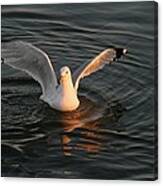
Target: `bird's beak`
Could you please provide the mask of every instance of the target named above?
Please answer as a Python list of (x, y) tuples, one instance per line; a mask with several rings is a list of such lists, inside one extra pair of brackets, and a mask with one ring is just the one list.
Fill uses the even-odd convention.
[(60, 83), (63, 79), (64, 75), (62, 74), (60, 74), (59, 81)]
[(65, 73), (61, 73), (60, 76), (59, 81), (62, 82), (64, 82), (62, 81), (66, 78), (66, 74)]

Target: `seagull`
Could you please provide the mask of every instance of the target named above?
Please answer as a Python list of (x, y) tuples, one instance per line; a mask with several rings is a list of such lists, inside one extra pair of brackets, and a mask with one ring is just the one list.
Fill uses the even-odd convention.
[(2, 62), (16, 69), (21, 70), (25, 72), (29, 75), (35, 80), (38, 81), (41, 86), (42, 92), (40, 99), (47, 103), (54, 109), (64, 112), (74, 111), (79, 107), (80, 103), (78, 96), (78, 91), (80, 80), (85, 77), (103, 68), (106, 64), (110, 64), (118, 59), (127, 53), (127, 48), (119, 48), (109, 47), (103, 51), (92, 60), (83, 64), (72, 73), (70, 68), (67, 66), (63, 66), (60, 70), (59, 77), (60, 75), (59, 81), (58, 81), (55, 73), (55, 69), (53, 67), (49, 57), (44, 51), (35, 46), (30, 43), (22, 41), (11, 41), (9, 42), (2, 42), (1, 47), (1, 52)]

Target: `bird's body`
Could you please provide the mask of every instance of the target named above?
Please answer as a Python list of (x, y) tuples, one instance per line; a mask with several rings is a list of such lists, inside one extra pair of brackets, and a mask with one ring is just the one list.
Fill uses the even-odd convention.
[(65, 66), (60, 69), (60, 81), (58, 82), (53, 68), (50, 60), (46, 53), (34, 46), (28, 43), (23, 42), (19, 41), (13, 41), (15, 42), (2, 43), (2, 56), (4, 63), (14, 68), (25, 71), (27, 73), (40, 83), (42, 90), (42, 94), (39, 98), (47, 103), (53, 108), (63, 112), (76, 110), (79, 107), (80, 103), (77, 92), (79, 85), (80, 80), (85, 77), (95, 72), (104, 67), (105, 64), (109, 64), (127, 52), (127, 49), (123, 49), (119, 48), (118, 49), (112, 48), (107, 49), (102, 52), (95, 58), (89, 63), (85, 63), (80, 67), (72, 74), (69, 67)]
[(56, 90), (55, 94), (49, 102), (49, 105), (53, 108), (57, 108), (58, 110), (65, 111), (72, 111), (76, 109), (79, 105), (80, 102), (77, 95), (77, 91), (75, 89), (73, 85), (71, 74), (71, 72), (69, 68), (65, 66), (61, 68), (60, 76), (60, 83)]
[(75, 92), (74, 88), (70, 89), (68, 88), (70, 87), (64, 88), (61, 86), (60, 85), (56, 91), (57, 94), (54, 99), (51, 100), (51, 102), (49, 102), (49, 105), (53, 108), (57, 108), (57, 110), (64, 111), (72, 111), (77, 109), (80, 103), (80, 102), (77, 95), (76, 90)]

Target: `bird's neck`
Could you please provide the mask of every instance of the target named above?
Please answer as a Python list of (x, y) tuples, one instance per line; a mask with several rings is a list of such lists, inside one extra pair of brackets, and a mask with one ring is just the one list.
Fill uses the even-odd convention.
[(75, 91), (72, 80), (72, 78), (70, 77), (66, 79), (64, 79), (60, 82), (62, 91), (64, 95), (67, 94), (71, 95), (71, 93)]

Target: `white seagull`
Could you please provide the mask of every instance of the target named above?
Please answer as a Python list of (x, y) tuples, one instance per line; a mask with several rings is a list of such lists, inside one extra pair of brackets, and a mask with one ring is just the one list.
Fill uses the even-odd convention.
[(76, 110), (79, 106), (80, 102), (78, 98), (77, 92), (79, 85), (80, 80), (85, 77), (103, 68), (105, 64), (109, 64), (127, 53), (127, 49), (111, 47), (103, 51), (98, 55), (93, 60), (83, 64), (72, 74), (69, 67), (65, 66), (60, 69), (60, 82), (57, 81), (56, 75), (50, 60), (47, 54), (40, 49), (36, 47), (29, 43), (20, 41), (14, 41), (10, 42), (2, 42), (1, 47), (1, 56), (4, 63), (12, 67), (26, 72), (27, 73), (40, 83), (42, 90), (42, 94), (39, 98), (49, 104), (51, 107), (60, 111), (71, 111)]

